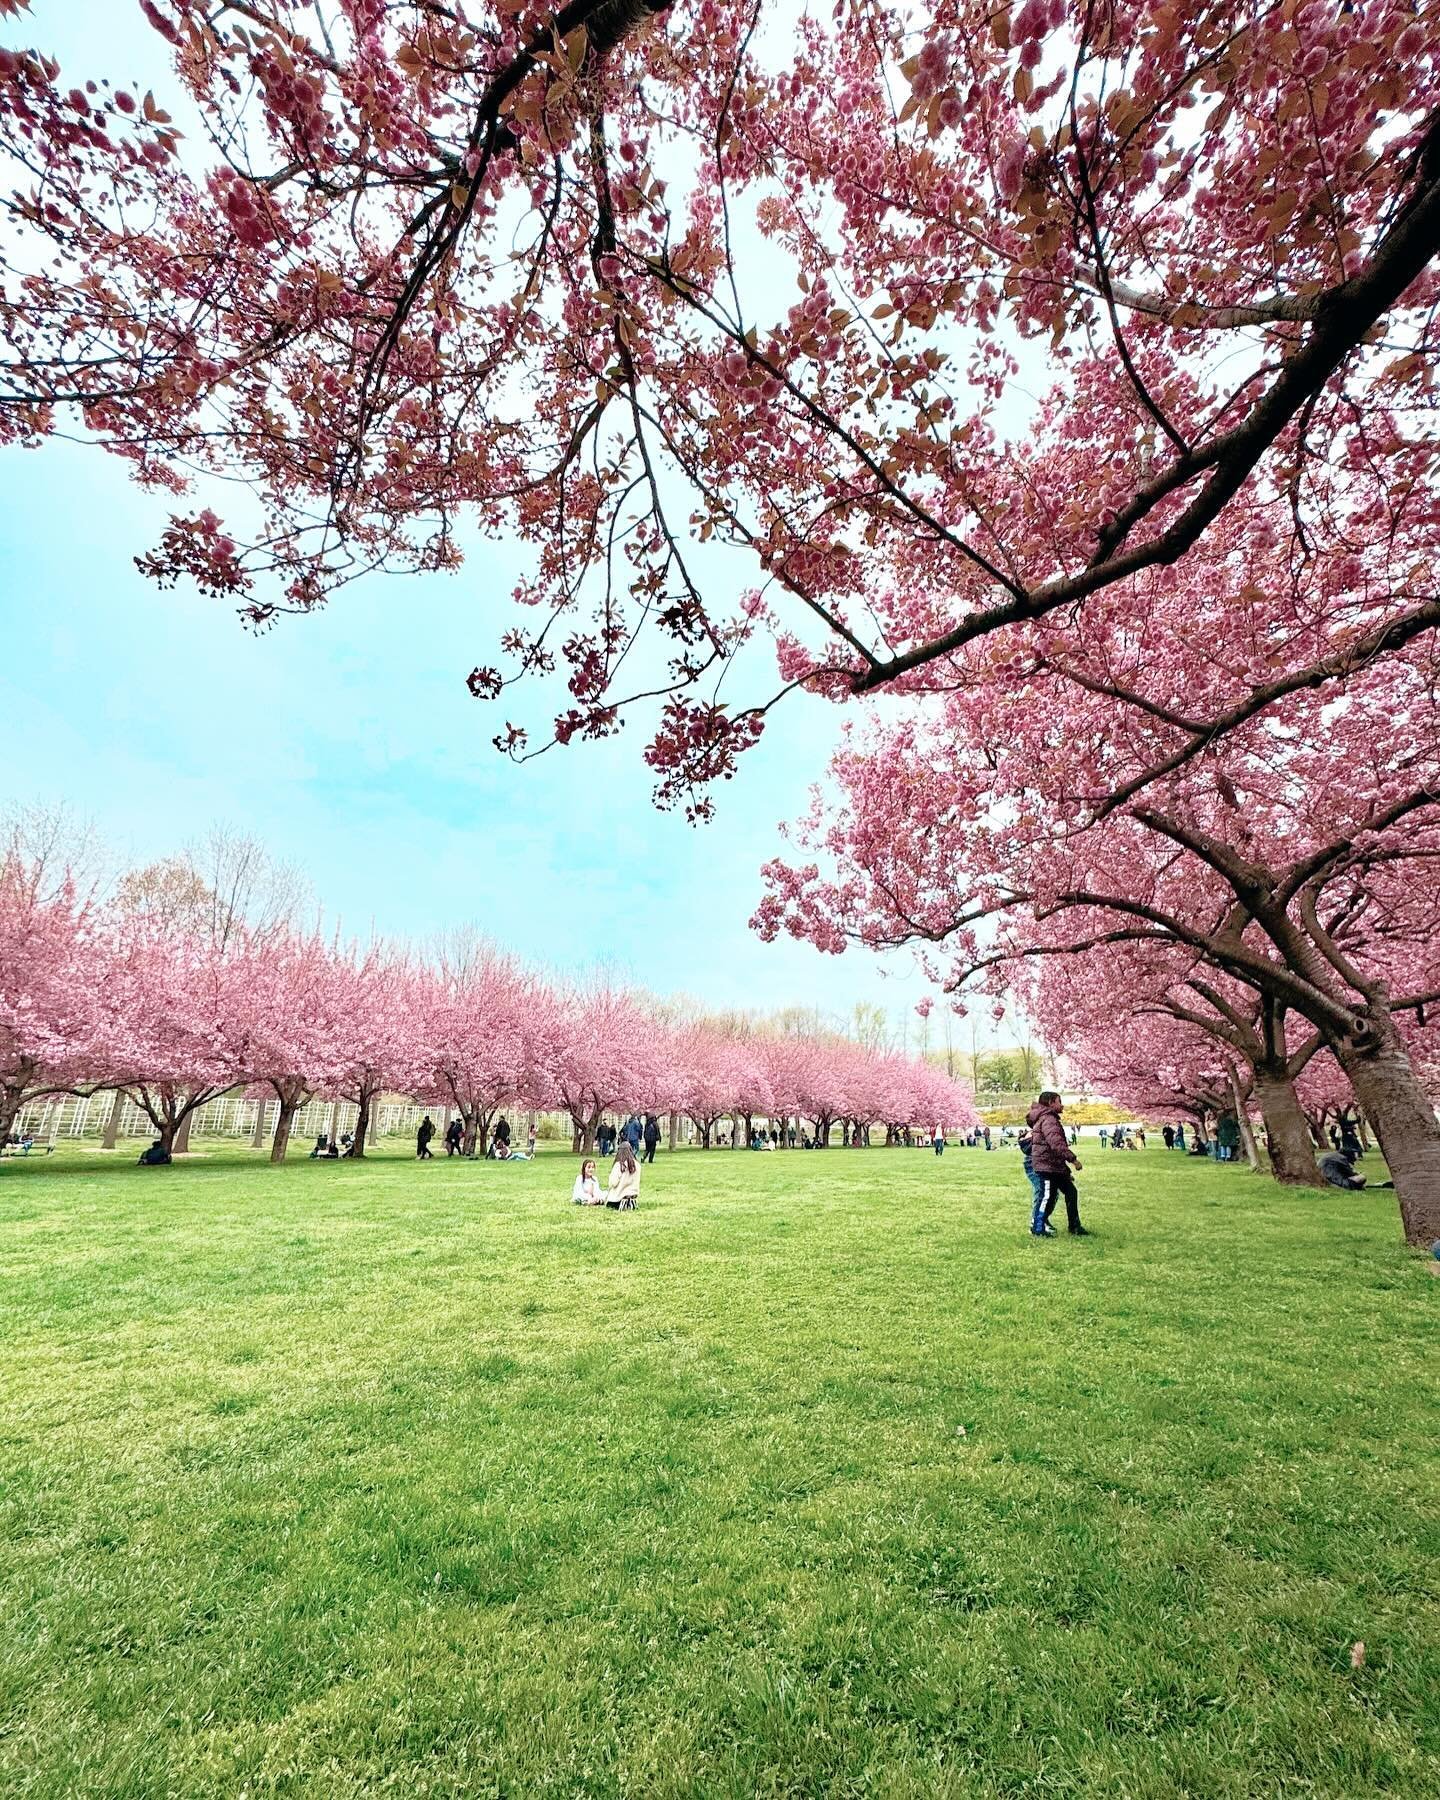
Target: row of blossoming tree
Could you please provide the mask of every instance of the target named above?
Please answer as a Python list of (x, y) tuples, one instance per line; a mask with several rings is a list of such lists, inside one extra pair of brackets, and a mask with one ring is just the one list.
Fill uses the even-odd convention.
[[(474, 0), (463, 8), (421, 0), (135, 0), (173, 67), (157, 96), (116, 71), (66, 71), (29, 41), (0, 54), (0, 149), (11, 172), (0, 327), (0, 440), (29, 445), (71, 429), (121, 455), (144, 484), (177, 492), (212, 474), (251, 503), (177, 510), (143, 568), (230, 598), (256, 623), (325, 604), (368, 568), (454, 568), (467, 524), (524, 541), (534, 565), (470, 684), (485, 699), (561, 670), (568, 693), (539, 739), (609, 735), (639, 692), (661, 706), (648, 754), (663, 795), (708, 812), (708, 789), (758, 737), (776, 690), (902, 700), (905, 717), (841, 756), (839, 805), (811, 823), (815, 856), (778, 867), (762, 924), (827, 943), (918, 941), (954, 984), (1022, 985), (1027, 968), (1132, 947), (1159, 959), (1143, 980), (1233, 1052), (1286, 1140), (1284, 1091), (1323, 1050), (1345, 1075), (1382, 1141), (1411, 1238), (1440, 1236), (1440, 1135), (1414, 1045), (1434, 1004), (1440, 792), (1435, 704), (1440, 552), (1440, 40), (1422, 0), (935, 0), (849, 0), (824, 17), (746, 0)], [(767, 690), (741, 692), (736, 653), (768, 633), (779, 667)], [(747, 589), (695, 542), (722, 542), (755, 571)], [(533, 743), (522, 714), (495, 741), (519, 756)]]
[(224, 915), (223, 930), (177, 919), (167, 906), (88, 902), (67, 879), (48, 883), (39, 867), (13, 857), (0, 863), (0, 1135), (8, 1133), (21, 1105), (45, 1093), (117, 1089), (133, 1098), (167, 1148), (184, 1141), (187, 1122), (206, 1102), (239, 1086), (280, 1103), (271, 1156), (283, 1159), (298, 1108), (317, 1095), (357, 1105), (354, 1155), (363, 1155), (370, 1114), (380, 1094), (398, 1092), (453, 1109), (462, 1120), (468, 1149), (484, 1152), (495, 1117), (506, 1107), (565, 1111), (572, 1122), (576, 1147), (591, 1146), (602, 1114), (617, 1109), (688, 1115), (706, 1148), (721, 1116), (744, 1121), (747, 1142), (753, 1119), (810, 1121), (818, 1143), (829, 1143), (832, 1125), (866, 1140), (870, 1129), (969, 1125), (975, 1117), (969, 1095), (928, 1064), (867, 1050), (839, 1035), (771, 1033), (733, 1020), (676, 1022), (638, 996), (602, 983), (572, 986), (551, 982), (490, 945), (460, 936), (427, 956), (354, 943), (280, 923), (258, 929)]

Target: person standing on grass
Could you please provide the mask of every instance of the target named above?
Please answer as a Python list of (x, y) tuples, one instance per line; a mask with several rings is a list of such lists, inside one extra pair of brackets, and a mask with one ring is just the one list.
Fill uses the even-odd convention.
[(943, 1155), (945, 1147), (945, 1135), (942, 1125), (937, 1124), (933, 1127), (932, 1141), (934, 1152), (937, 1157)]
[(643, 1160), (653, 1165), (660, 1136), (660, 1130), (657, 1115), (651, 1114), (646, 1117), (643, 1130), (644, 1154)]
[(1033, 1235), (1054, 1235), (1053, 1230), (1044, 1224), (1043, 1210), (1045, 1194), (1044, 1177), (1035, 1171), (1032, 1160), (1033, 1134), (1027, 1123), (1019, 1132), (1018, 1145), (1022, 1158), (1022, 1165), (1032, 1193), (1032, 1208), (1031, 1231)]
[(435, 1133), (435, 1127), (427, 1112), (417, 1130), (417, 1159), (433, 1159), (433, 1154), (430, 1149), (430, 1142)]
[(1174, 1149), (1175, 1131), (1173, 1126), (1167, 1124), (1162, 1127), (1162, 1135), (1166, 1151)]
[(1090, 1235), (1080, 1221), (1079, 1199), (1072, 1172), (1079, 1172), (1084, 1166), (1070, 1146), (1061, 1119), (1063, 1103), (1058, 1091), (1044, 1090), (1029, 1111), (1026, 1118), (1032, 1134), (1031, 1167), (1044, 1179), (1044, 1200), (1037, 1235), (1054, 1235), (1049, 1224), (1057, 1199), (1064, 1196), (1068, 1229), (1071, 1235)]

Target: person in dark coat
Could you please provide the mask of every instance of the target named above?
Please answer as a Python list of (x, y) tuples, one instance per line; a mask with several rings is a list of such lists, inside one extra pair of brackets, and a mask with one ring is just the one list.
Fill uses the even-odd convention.
[(1031, 1133), (1031, 1162), (1033, 1171), (1044, 1178), (1044, 1198), (1038, 1231), (1031, 1225), (1035, 1235), (1053, 1235), (1049, 1222), (1057, 1200), (1064, 1196), (1068, 1229), (1071, 1235), (1090, 1235), (1080, 1220), (1078, 1194), (1072, 1174), (1084, 1167), (1069, 1143), (1061, 1118), (1063, 1103), (1058, 1091), (1044, 1090), (1029, 1110), (1026, 1121)]
[(463, 1123), (458, 1117), (450, 1121), (444, 1134), (444, 1140), (447, 1156), (452, 1158), (460, 1152), (464, 1130)]
[(435, 1126), (427, 1113), (423, 1118), (417, 1130), (417, 1159), (433, 1159), (433, 1154), (430, 1149), (430, 1143), (435, 1133)]
[(1175, 1140), (1175, 1133), (1174, 1129), (1171, 1125), (1167, 1124), (1162, 1129), (1162, 1135), (1165, 1147), (1168, 1150), (1173, 1149)]
[(623, 1136), (631, 1149), (632, 1153), (638, 1153), (643, 1135), (643, 1128), (639, 1117), (632, 1113), (624, 1128)]
[(1319, 1159), (1320, 1172), (1327, 1184), (1333, 1187), (1353, 1191), (1393, 1187), (1393, 1181), (1369, 1183), (1366, 1177), (1356, 1171), (1353, 1160), (1336, 1151), (1323, 1154)]
[(171, 1164), (172, 1158), (170, 1151), (165, 1148), (161, 1140), (157, 1139), (146, 1151), (142, 1152), (138, 1160), (138, 1164), (144, 1166), (162, 1166)]
[(645, 1148), (643, 1160), (653, 1165), (660, 1136), (660, 1129), (657, 1117), (651, 1114), (646, 1117), (643, 1130), (643, 1140)]
[(1340, 1155), (1353, 1163), (1363, 1158), (1363, 1149), (1355, 1125), (1347, 1119), (1341, 1123), (1339, 1149)]

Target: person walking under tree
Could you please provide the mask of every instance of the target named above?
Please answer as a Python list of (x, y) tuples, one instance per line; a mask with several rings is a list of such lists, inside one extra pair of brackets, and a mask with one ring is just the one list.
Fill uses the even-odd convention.
[(435, 1127), (427, 1112), (417, 1130), (417, 1159), (433, 1159), (433, 1154), (430, 1149), (430, 1142), (435, 1133)]
[(660, 1136), (660, 1129), (657, 1116), (649, 1113), (645, 1120), (643, 1131), (644, 1153), (643, 1160), (653, 1165)]
[(1031, 1160), (1033, 1171), (1044, 1178), (1044, 1202), (1040, 1212), (1039, 1229), (1032, 1223), (1032, 1233), (1044, 1236), (1054, 1235), (1049, 1223), (1058, 1197), (1064, 1197), (1070, 1235), (1091, 1235), (1080, 1221), (1078, 1192), (1072, 1175), (1084, 1166), (1070, 1146), (1061, 1119), (1063, 1103), (1058, 1091), (1044, 1090), (1029, 1110), (1026, 1121), (1032, 1135)]

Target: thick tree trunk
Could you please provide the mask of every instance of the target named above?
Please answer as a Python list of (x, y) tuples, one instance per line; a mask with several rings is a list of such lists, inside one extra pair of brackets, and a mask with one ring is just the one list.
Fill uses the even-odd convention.
[(594, 1153), (602, 1109), (597, 1108), (586, 1118), (582, 1146), (584, 1153), (588, 1155)]
[(0, 1144), (8, 1139), (25, 1098), (23, 1087), (0, 1087)]
[(1285, 1074), (1256, 1070), (1255, 1095), (1264, 1121), (1268, 1140), (1272, 1175), (1283, 1185), (1319, 1187), (1324, 1185), (1319, 1169), (1305, 1116), (1300, 1106), (1293, 1082)]
[(678, 1148), (678, 1136), (679, 1124), (678, 1115), (672, 1111), (668, 1116), (668, 1148), (672, 1152)]
[(1341, 1046), (1336, 1053), (1372, 1128), (1394, 1183), (1407, 1243), (1427, 1247), (1440, 1240), (1440, 1126), (1431, 1103), (1414, 1074), (1407, 1051), (1388, 1019), (1377, 1032), (1378, 1043), (1368, 1054)]
[(357, 1119), (350, 1148), (345, 1154), (349, 1159), (363, 1159), (365, 1155), (366, 1140), (370, 1125), (372, 1100), (368, 1091), (362, 1088), (359, 1095)]
[(275, 1164), (285, 1160), (294, 1116), (298, 1108), (298, 1102), (287, 1102), (282, 1100), (280, 1104), (270, 1151), (270, 1163)]
[(1229, 1075), (1233, 1109), (1246, 1159), (1251, 1170), (1258, 1172), (1262, 1165), (1249, 1115), (1249, 1102), (1242, 1090), (1237, 1070), (1232, 1063), (1229, 1067)]
[(743, 1148), (749, 1149), (754, 1137), (753, 1114), (747, 1111), (743, 1114), (744, 1128)]
[[(120, 1125), (127, 1096), (122, 1090), (117, 1090), (114, 1095), (111, 1107), (107, 1119), (102, 1140), (102, 1149), (113, 1150), (117, 1147)], [(8, 1126), (4, 1126), (0, 1131), (1, 1137)]]
[(268, 1101), (262, 1099), (256, 1102), (256, 1117), (251, 1139), (251, 1148), (258, 1150), (264, 1146), (268, 1116)]
[(190, 1147), (190, 1138), (196, 1107), (186, 1111), (178, 1126), (173, 1147), (175, 1154), (188, 1154)]
[(285, 1160), (295, 1116), (305, 1097), (304, 1090), (287, 1085), (283, 1091), (277, 1090), (279, 1101), (279, 1110), (270, 1152), (270, 1160), (273, 1165)]

